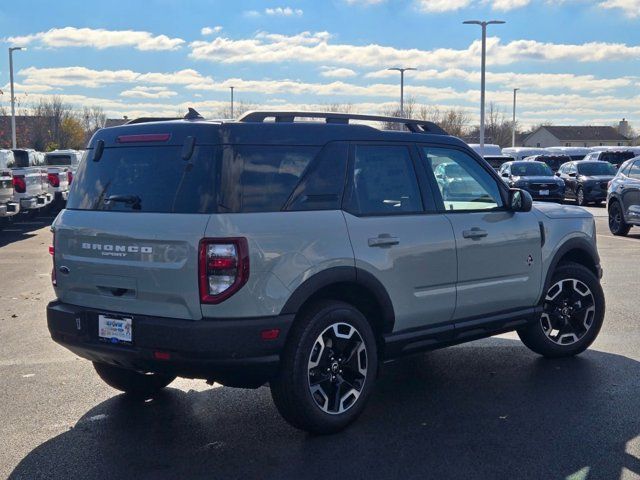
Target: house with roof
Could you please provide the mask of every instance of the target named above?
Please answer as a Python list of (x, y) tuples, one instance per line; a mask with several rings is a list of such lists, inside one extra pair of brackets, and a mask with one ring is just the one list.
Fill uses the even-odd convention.
[(523, 146), (528, 147), (537, 147), (544, 148), (557, 146), (574, 147), (615, 146), (623, 147), (632, 145), (632, 140), (621, 133), (619, 129), (611, 126), (541, 126), (526, 137), (523, 142)]

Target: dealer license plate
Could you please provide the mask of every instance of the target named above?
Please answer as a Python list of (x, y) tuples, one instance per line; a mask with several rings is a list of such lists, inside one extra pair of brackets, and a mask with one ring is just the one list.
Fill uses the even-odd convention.
[(112, 343), (126, 343), (131, 344), (133, 340), (132, 333), (132, 318), (128, 317), (115, 318), (107, 315), (98, 315), (98, 335), (100, 340), (106, 341)]

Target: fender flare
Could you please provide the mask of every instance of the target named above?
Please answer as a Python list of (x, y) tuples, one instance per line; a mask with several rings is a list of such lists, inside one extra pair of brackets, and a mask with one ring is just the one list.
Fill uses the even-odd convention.
[(355, 267), (341, 266), (326, 269), (315, 274), (306, 280), (294, 290), (282, 309), (280, 314), (296, 314), (305, 302), (321, 289), (335, 284), (344, 283), (352, 283), (365, 288), (371, 292), (376, 298), (380, 304), (383, 323), (383, 333), (387, 333), (393, 330), (395, 319), (395, 314), (392, 302), (385, 288), (379, 280), (372, 274), (362, 269)]

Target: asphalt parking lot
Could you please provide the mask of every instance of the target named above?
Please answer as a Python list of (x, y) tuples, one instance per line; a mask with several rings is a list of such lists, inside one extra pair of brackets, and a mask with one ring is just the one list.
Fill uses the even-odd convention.
[(539, 358), (524, 347), (514, 333), (405, 359), (386, 366), (370, 403), (360, 420), (344, 433), (329, 437), (314, 437), (292, 429), (278, 416), (267, 389), (245, 390), (207, 386), (203, 381), (177, 380), (158, 398), (145, 402), (132, 402), (100, 382), (88, 361), (81, 360), (51, 341), (46, 327), (45, 306), (51, 298), (48, 216), (18, 222), (0, 233), (0, 340), (0, 375), (3, 387), (0, 391), (0, 477), (13, 479), (216, 478), (429, 478), (640, 479), (640, 329), (638, 325), (640, 290), (640, 228), (634, 228), (626, 239), (609, 235), (605, 208), (589, 208), (597, 217), (607, 308), (604, 329), (590, 350), (576, 359), (550, 361)]

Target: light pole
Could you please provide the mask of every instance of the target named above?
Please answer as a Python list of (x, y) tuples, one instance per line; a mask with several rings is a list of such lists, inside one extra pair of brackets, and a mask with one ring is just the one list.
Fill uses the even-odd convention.
[(484, 21), (470, 20), (462, 22), (465, 24), (480, 25), (482, 28), (482, 45), (481, 68), (481, 98), (480, 121), (480, 154), (483, 156), (484, 152), (485, 112), (485, 81), (486, 59), (486, 30), (488, 25), (507, 23), (503, 21), (494, 20), (490, 21)]
[(10, 83), (11, 109), (11, 117), (12, 139), (12, 148), (16, 150), (16, 134), (15, 111), (15, 100), (14, 89), (13, 66), (13, 52), (17, 50), (26, 50), (26, 47), (10, 47), (9, 51)]
[(516, 137), (516, 108), (517, 92), (520, 88), (514, 88), (513, 91), (513, 109), (512, 130), (512, 147), (515, 147)]
[(231, 119), (235, 118), (234, 117), (234, 86), (230, 86), (230, 105)]
[(407, 68), (402, 68), (396, 67), (394, 68), (389, 68), (386, 70), (392, 71), (396, 71), (400, 72), (401, 77), (400, 90), (400, 115), (404, 118), (404, 75), (405, 71), (414, 71), (418, 69), (409, 67)]

